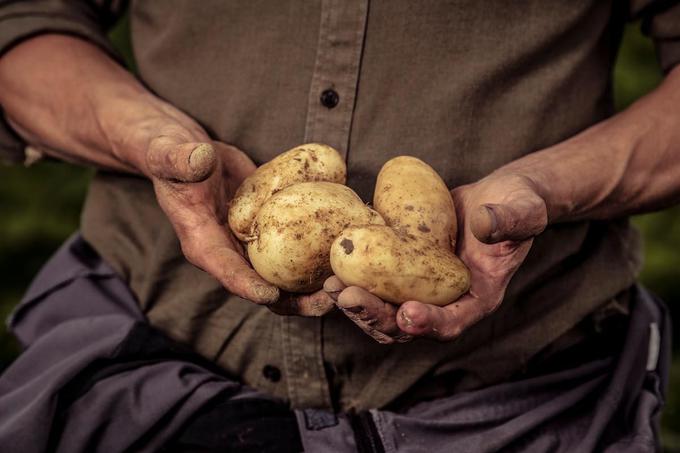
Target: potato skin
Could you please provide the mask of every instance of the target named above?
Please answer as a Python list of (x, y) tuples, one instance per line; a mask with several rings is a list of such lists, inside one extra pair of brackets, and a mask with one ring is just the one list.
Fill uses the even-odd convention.
[(246, 241), (251, 235), (251, 228), (258, 211), (268, 198), (286, 187), (300, 182), (325, 181), (342, 184), (346, 183), (346, 165), (342, 156), (333, 148), (327, 145), (316, 143), (311, 143), (298, 146), (283, 153), (261, 166), (251, 175), (242, 182), (230, 204), (228, 219), (230, 228), (241, 241)]
[(410, 300), (442, 306), (453, 302), (469, 289), (470, 277), (468, 269), (452, 252), (436, 245), (428, 239), (398, 232), (388, 226), (372, 225), (346, 228), (336, 239), (331, 246), (330, 260), (333, 272), (344, 284), (363, 288), (386, 301), (397, 304)]
[(432, 240), (439, 246), (451, 251), (455, 250), (457, 227), (456, 213), (451, 195), (445, 183), (434, 169), (420, 159), (410, 156), (399, 156), (388, 161), (384, 164), (377, 178), (373, 201), (374, 208), (382, 215), (388, 225), (400, 232)]
[(384, 224), (382, 217), (363, 203), (361, 199), (349, 188), (343, 185), (329, 182), (307, 182), (290, 186), (276, 193), (263, 204), (256, 216), (252, 231), (253, 237), (247, 244), (248, 256), (254, 268), (264, 279), (280, 288), (290, 292), (312, 292), (321, 288), (325, 279), (332, 274), (329, 258), (330, 248), (333, 241), (346, 227), (353, 225)]

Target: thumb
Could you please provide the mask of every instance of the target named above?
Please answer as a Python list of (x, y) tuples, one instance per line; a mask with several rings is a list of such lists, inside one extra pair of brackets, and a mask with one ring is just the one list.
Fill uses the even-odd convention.
[(544, 200), (534, 192), (522, 192), (521, 197), (515, 197), (501, 204), (486, 203), (481, 205), (472, 213), (470, 227), (473, 234), (480, 242), (491, 244), (506, 241), (523, 241), (541, 233), (547, 227), (547, 210)]
[(149, 172), (155, 177), (171, 181), (189, 183), (202, 181), (208, 178), (215, 169), (217, 161), (217, 154), (213, 146), (208, 143), (191, 143), (181, 142), (170, 136), (159, 136), (152, 140), (148, 148), (146, 159)]

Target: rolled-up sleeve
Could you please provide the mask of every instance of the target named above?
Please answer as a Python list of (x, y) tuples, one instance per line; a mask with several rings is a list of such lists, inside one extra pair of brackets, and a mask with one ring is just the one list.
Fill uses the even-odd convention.
[[(125, 2), (109, 1), (42, 0), (0, 0), (0, 57), (14, 46), (22, 41), (40, 34), (51, 33), (67, 34), (83, 38), (97, 45), (114, 57), (117, 57), (115, 50), (107, 38), (106, 31), (109, 26), (114, 23), (117, 16), (123, 8)], [(7, 123), (3, 113), (0, 117), (0, 161), (15, 163), (24, 161), (25, 157), (24, 153), (25, 145)]]
[(630, 9), (632, 20), (642, 20), (642, 29), (645, 34), (654, 40), (658, 60), (662, 69), (666, 73), (680, 63), (680, 0), (631, 0)]

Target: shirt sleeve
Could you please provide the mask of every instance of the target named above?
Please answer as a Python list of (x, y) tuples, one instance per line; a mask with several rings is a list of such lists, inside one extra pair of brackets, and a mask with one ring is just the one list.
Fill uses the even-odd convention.
[[(115, 21), (127, 2), (106, 0), (91, 1), (81, 0), (32, 0), (28, 1), (0, 0), (0, 56), (22, 41), (44, 33), (59, 33), (73, 35), (87, 40), (100, 47), (115, 58), (121, 60), (107, 38), (106, 31)], [(0, 108), (0, 161), (12, 163), (24, 162), (25, 157), (25, 144), (6, 122), (4, 114)]]
[(630, 7), (631, 19), (642, 21), (642, 32), (654, 40), (658, 60), (663, 71), (667, 73), (675, 66), (680, 63), (680, 0), (631, 0)]

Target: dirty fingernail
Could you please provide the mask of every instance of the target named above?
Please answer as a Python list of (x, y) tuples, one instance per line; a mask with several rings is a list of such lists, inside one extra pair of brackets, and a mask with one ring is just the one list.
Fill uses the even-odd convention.
[(280, 293), (277, 287), (256, 282), (252, 284), (252, 289), (257, 298), (261, 301), (268, 304), (274, 303), (278, 300)]
[(407, 311), (403, 310), (401, 312), (401, 316), (406, 326), (411, 327), (414, 325), (413, 321), (406, 312)]
[(216, 157), (213, 147), (209, 144), (203, 143), (195, 147), (192, 151), (189, 157), (189, 166), (194, 173), (194, 175), (197, 179), (204, 178), (209, 175), (215, 165)]

